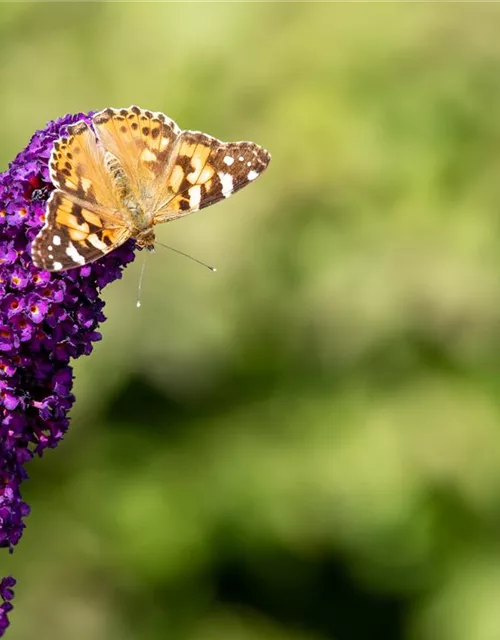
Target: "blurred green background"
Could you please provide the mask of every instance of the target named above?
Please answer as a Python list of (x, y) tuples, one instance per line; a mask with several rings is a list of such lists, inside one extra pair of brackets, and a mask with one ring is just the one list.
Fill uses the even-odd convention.
[(379, 4), (23, 3), (0, 4), (0, 163), (2, 170), (44, 122), (68, 112), (136, 105), (165, 112), (184, 128), (201, 129), (226, 140), (251, 139), (270, 149), (273, 158), (268, 172), (248, 189), (216, 207), (161, 228), (159, 239), (218, 266), (216, 275), (162, 248), (148, 261), (141, 310), (135, 308), (141, 258), (105, 291), (107, 320), (93, 355), (77, 362), (73, 427), (60, 447), (31, 464), (24, 494), (33, 509), (24, 537), (12, 557), (1, 554), (0, 574), (13, 573), (19, 579), (9, 640), (55, 640), (498, 640), (500, 636), (500, 39), (500, 5), (475, 3)]

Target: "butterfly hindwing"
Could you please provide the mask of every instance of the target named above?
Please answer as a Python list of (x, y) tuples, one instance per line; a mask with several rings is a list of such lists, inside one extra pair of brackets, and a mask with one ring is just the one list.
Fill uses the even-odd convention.
[(113, 220), (104, 212), (94, 209), (92, 205), (86, 204), (56, 188), (52, 193), (47, 204), (46, 223), (33, 242), (31, 251), (33, 262), (37, 267), (51, 271), (59, 271), (81, 266), (97, 259), (121, 245), (130, 237), (130, 232), (123, 225), (119, 219)]
[(126, 173), (133, 196), (140, 203), (144, 210), (150, 212), (154, 207), (154, 202), (158, 187), (162, 180), (174, 143), (180, 132), (176, 123), (163, 114), (141, 109), (135, 105), (125, 109), (106, 109), (93, 116), (93, 123), (97, 134), (104, 147), (117, 158)]
[(51, 179), (56, 187), (83, 200), (108, 211), (115, 215), (119, 215), (120, 204), (116, 196), (116, 187), (110, 174), (106, 168), (104, 148), (98, 144), (94, 133), (84, 121), (80, 121), (68, 127), (67, 135), (60, 138), (54, 143), (49, 164)]
[(185, 131), (180, 134), (169, 162), (167, 185), (167, 189), (154, 216), (154, 223), (164, 222), (201, 209), (228, 197), (254, 180), (266, 169), (270, 159), (269, 153), (257, 144), (248, 141), (226, 143), (200, 132)]

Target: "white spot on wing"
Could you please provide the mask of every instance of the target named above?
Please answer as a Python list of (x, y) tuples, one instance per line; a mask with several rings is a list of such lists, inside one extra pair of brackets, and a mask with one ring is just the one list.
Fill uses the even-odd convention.
[(107, 252), (108, 248), (106, 244), (102, 241), (99, 238), (96, 234), (92, 234), (87, 237), (88, 242), (90, 242), (94, 247), (103, 252)]
[(198, 209), (201, 199), (201, 185), (196, 185), (191, 187), (189, 191), (189, 205), (191, 209)]
[(52, 269), (56, 271), (61, 270), (63, 266), (62, 263), (58, 262), (54, 262), (52, 266)]
[(218, 175), (222, 185), (222, 189), (224, 197), (228, 197), (232, 193), (233, 187), (233, 179), (231, 174), (227, 173), (219, 172)]
[(247, 177), (250, 181), (255, 179), (259, 176), (259, 172), (257, 172), (253, 170), (252, 170), (248, 173)]
[(241, 162), (245, 161), (244, 160), (244, 157), (243, 156), (239, 156), (238, 160)]
[(60, 236), (56, 235), (54, 235), (53, 238), (53, 244), (57, 246), (60, 246), (61, 244), (61, 240)]
[(51, 245), (46, 248), (50, 251), (54, 250), (53, 249), (53, 246)]
[(225, 156), (223, 161), (226, 165), (231, 166), (234, 162), (234, 158), (233, 158), (230, 156)]
[(85, 258), (81, 255), (78, 252), (75, 246), (70, 242), (68, 245), (66, 249), (66, 254), (76, 263), (81, 265), (85, 264)]
[(145, 162), (153, 162), (157, 160), (157, 158), (156, 154), (151, 151), (147, 148), (145, 148), (142, 153), (141, 156), (141, 160)]

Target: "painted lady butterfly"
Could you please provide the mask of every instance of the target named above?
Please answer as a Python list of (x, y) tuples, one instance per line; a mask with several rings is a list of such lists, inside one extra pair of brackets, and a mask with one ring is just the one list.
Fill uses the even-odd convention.
[(50, 160), (50, 175), (55, 187), (47, 203), (46, 222), (32, 244), (32, 259), (37, 267), (51, 271), (59, 271), (81, 266), (98, 259), (131, 238), (135, 239), (138, 246), (152, 249), (155, 241), (154, 225), (173, 220), (208, 206), (228, 197), (258, 177), (266, 168), (270, 160), (269, 152), (252, 142), (225, 143), (201, 132), (180, 130), (176, 123), (161, 113), (155, 113), (133, 106), (127, 109), (106, 109), (93, 115), (91, 127), (83, 120), (68, 128), (67, 136), (58, 139), (54, 144)]

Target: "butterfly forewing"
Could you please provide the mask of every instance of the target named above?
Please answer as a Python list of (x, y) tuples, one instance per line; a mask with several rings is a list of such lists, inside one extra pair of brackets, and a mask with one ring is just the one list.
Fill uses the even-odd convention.
[(52, 192), (47, 204), (46, 223), (33, 242), (31, 251), (33, 261), (37, 267), (51, 271), (65, 270), (86, 264), (99, 258), (120, 245), (130, 237), (130, 232), (119, 219), (113, 220), (109, 217), (104, 217), (102, 211), (93, 208), (93, 205), (76, 201), (61, 190), (57, 189)]
[(226, 143), (200, 132), (186, 131), (180, 134), (169, 162), (167, 188), (154, 216), (154, 223), (164, 222), (201, 209), (228, 197), (254, 180), (266, 169), (270, 159), (268, 152), (257, 144), (248, 141), (230, 143)]

